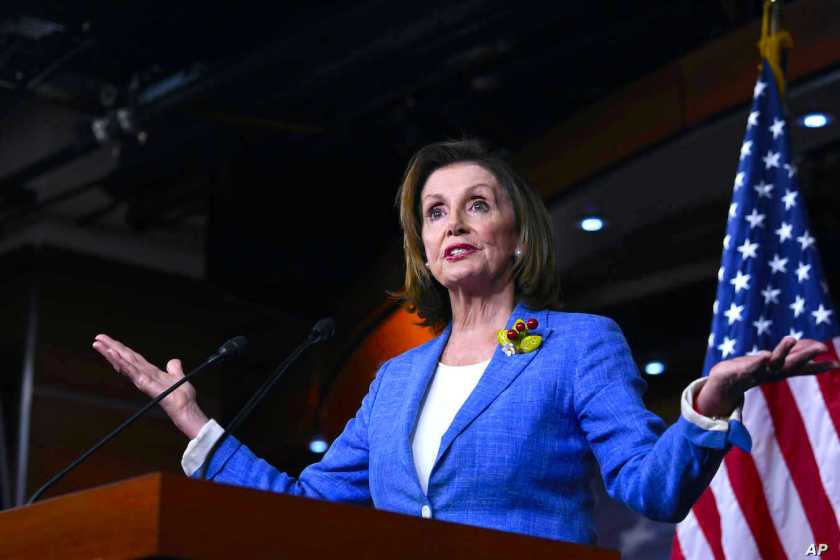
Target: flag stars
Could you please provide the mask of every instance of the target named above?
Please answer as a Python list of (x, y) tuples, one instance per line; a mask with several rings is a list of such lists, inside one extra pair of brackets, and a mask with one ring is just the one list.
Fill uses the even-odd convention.
[(738, 172), (735, 177), (733, 188), (734, 192), (740, 189), (744, 185), (745, 173), (743, 172)]
[(731, 239), (731, 235), (728, 234), (724, 237), (723, 244), (724, 249), (728, 250), (729, 248), (730, 243)]
[(740, 160), (742, 161), (746, 158), (751, 155), (752, 141), (748, 140), (743, 142), (740, 152)]
[(796, 340), (800, 340), (803, 336), (803, 331), (797, 331), (792, 327), (791, 326), (789, 334), (785, 336), (790, 336), (795, 338)]
[(767, 86), (767, 83), (760, 80), (756, 82), (756, 84), (754, 88), (754, 99), (760, 97), (764, 92)]
[(789, 210), (796, 205), (796, 199), (799, 193), (796, 191), (791, 191), (786, 188), (785, 194), (782, 198), (785, 206), (785, 210)]
[(772, 260), (768, 262), (768, 263), (771, 268), (771, 273), (774, 274), (779, 272), (786, 273), (786, 265), (788, 261), (788, 258), (781, 259), (778, 254), (775, 254)]
[(779, 237), (779, 242), (780, 244), (787, 240), (792, 238), (792, 225), (782, 222), (780, 228), (776, 229), (775, 232)]
[(729, 309), (723, 313), (728, 318), (728, 324), (731, 325), (735, 322), (743, 320), (742, 314), (744, 307), (743, 305), (739, 306), (732, 302)]
[(774, 187), (772, 184), (767, 184), (761, 181), (756, 185), (755, 184), (754, 189), (758, 194), (760, 198), (768, 198), (768, 199), (772, 198), (771, 193)]
[(774, 117), (774, 122), (769, 128), (773, 136), (774, 141), (778, 136), (782, 135), (785, 124), (783, 120), (778, 119)]
[(809, 273), (811, 268), (810, 264), (807, 265), (800, 261), (797, 268), (796, 273), (798, 280), (800, 283), (806, 280), (810, 279)]
[(797, 295), (794, 303), (790, 304), (789, 307), (794, 313), (794, 318), (798, 318), (804, 311), (805, 301), (802, 297)]
[(714, 333), (710, 333), (708, 339), (708, 346), (709, 348), (713, 347), (714, 343)]
[(765, 351), (760, 349), (759, 349), (757, 345), (753, 345), (753, 349), (748, 352), (747, 353), (748, 356), (755, 356)]
[(749, 129), (753, 127), (758, 125), (758, 120), (760, 113), (759, 111), (753, 111), (748, 115), (748, 120), (747, 129)]
[(715, 315), (718, 313), (719, 309), (719, 301), (716, 299), (713, 304), (713, 314)]
[(745, 216), (745, 219), (748, 223), (749, 221), (750, 229), (751, 230), (756, 227), (764, 227), (763, 223), (766, 216), (765, 214), (759, 214), (755, 207), (749, 215)]
[(756, 251), (760, 245), (757, 243), (751, 243), (749, 239), (746, 239), (742, 245), (736, 249), (742, 254), (742, 259), (746, 260), (750, 258), (757, 258)]
[(822, 303), (819, 306), (819, 308), (811, 313), (815, 317), (816, 325), (820, 325), (822, 323), (830, 324), (830, 320), (829, 316), (833, 313), (833, 310), (825, 308)]
[(797, 166), (792, 164), (784, 164), (783, 166), (785, 170), (786, 170), (788, 174), (788, 178), (791, 178), (796, 175), (796, 174), (798, 170)]
[(730, 279), (730, 283), (734, 286), (736, 295), (740, 290), (745, 289), (749, 289), (749, 281), (752, 275), (748, 274), (744, 274), (739, 270), (734, 278)]
[(767, 154), (762, 158), (764, 162), (766, 171), (772, 168), (779, 168), (780, 166), (779, 157), (780, 159), (780, 152), (773, 152), (772, 150), (768, 150)]
[(770, 328), (772, 324), (772, 320), (766, 319), (761, 315), (758, 319), (752, 323), (757, 330), (757, 336), (761, 336), (763, 334), (770, 334)]
[(800, 244), (803, 251), (811, 247), (815, 242), (815, 238), (809, 235), (808, 230), (804, 230), (806, 231), (800, 236), (796, 238)]
[(765, 289), (760, 292), (764, 298), (765, 305), (772, 303), (778, 303), (778, 297), (782, 291), (779, 289), (773, 289), (772, 285), (768, 285)]
[(717, 346), (721, 353), (723, 358), (725, 358), (729, 355), (735, 353), (735, 348), (736, 340), (725, 336), (723, 342)]
[(718, 275), (718, 281), (722, 281), (725, 273), (725, 268), (726, 267), (722, 266), (719, 268)]

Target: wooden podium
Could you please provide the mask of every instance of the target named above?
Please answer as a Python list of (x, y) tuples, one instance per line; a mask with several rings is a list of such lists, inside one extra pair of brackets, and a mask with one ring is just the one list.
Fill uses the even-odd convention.
[(617, 552), (457, 524), (428, 520), (355, 506), (268, 493), (188, 479), (175, 475), (156, 473), (52, 499), (0, 513), (0, 558), (28, 559), (195, 558), (407, 559), (440, 560), (447, 558), (526, 559), (532, 558), (598, 560), (619, 559)]

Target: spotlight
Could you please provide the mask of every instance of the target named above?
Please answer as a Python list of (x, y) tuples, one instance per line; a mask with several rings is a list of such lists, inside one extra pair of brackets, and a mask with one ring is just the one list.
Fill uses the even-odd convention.
[(810, 112), (800, 116), (797, 120), (797, 123), (801, 126), (812, 129), (817, 128), (822, 128), (832, 124), (834, 119), (830, 114), (822, 112)]
[(658, 375), (663, 374), (666, 368), (664, 363), (659, 361), (651, 361), (646, 364), (644, 368), (645, 372), (649, 375)]
[(324, 438), (317, 436), (313, 438), (309, 445), (309, 448), (312, 453), (318, 454), (322, 454), (328, 449), (328, 445)]
[(601, 230), (604, 228), (605, 224), (604, 220), (601, 217), (593, 215), (589, 215), (582, 218), (579, 222), (579, 227), (583, 230), (589, 232), (596, 232)]

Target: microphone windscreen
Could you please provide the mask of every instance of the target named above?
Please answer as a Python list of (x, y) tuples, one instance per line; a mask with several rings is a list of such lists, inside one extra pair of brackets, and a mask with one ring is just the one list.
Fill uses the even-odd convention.
[(247, 349), (248, 341), (245, 336), (236, 336), (225, 342), (219, 349), (217, 355), (228, 358), (235, 357), (243, 353)]
[(312, 337), (315, 342), (320, 342), (328, 339), (333, 336), (335, 329), (335, 322), (333, 318), (329, 317), (320, 320), (315, 324), (312, 330)]

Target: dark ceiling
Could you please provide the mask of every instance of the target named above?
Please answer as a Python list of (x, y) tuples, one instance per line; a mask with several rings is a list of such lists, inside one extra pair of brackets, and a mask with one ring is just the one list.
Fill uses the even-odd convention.
[[(311, 316), (337, 307), (358, 272), (371, 265), (398, 233), (391, 199), (411, 151), (428, 142), (454, 136), (477, 135), (513, 153), (573, 112), (668, 61), (759, 16), (761, 2), (676, 0), (652, 2), (601, 1), (540, 3), (476, 0), (461, 2), (312, 2), (267, 8), (244, 4), (116, 2), (30, 2), (0, 18), (0, 120), (37, 100), (71, 109), (79, 114), (79, 140), (49, 158), (29, 162), (0, 180), (0, 235), (9, 235), (55, 202), (27, 185), (38, 175), (106, 143), (121, 142), (117, 170), (102, 181), (63, 193), (62, 202), (87, 188), (102, 189), (111, 199), (76, 216), (78, 226), (94, 229), (110, 213), (126, 206), (126, 225), (135, 232), (172, 228), (194, 217), (208, 220), (207, 260), (211, 279), (235, 292)], [(98, 138), (90, 132), (93, 120), (102, 124)], [(302, 285), (312, 297), (299, 298)], [(120, 121), (117, 109), (127, 109)]]

